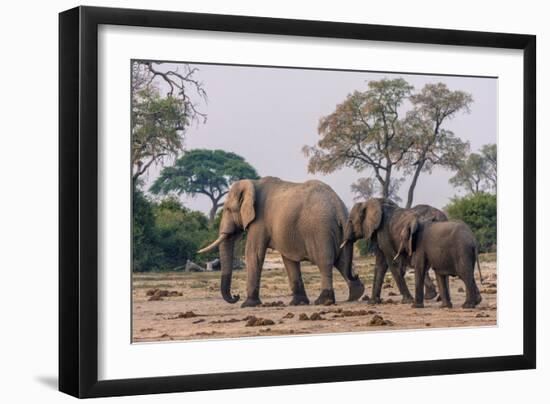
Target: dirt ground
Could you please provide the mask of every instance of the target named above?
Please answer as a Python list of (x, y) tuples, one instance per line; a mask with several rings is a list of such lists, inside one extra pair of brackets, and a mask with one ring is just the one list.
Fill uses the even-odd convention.
[[(495, 254), (480, 255), (484, 284), (480, 285), (476, 269), (476, 278), (483, 300), (475, 309), (461, 309), (465, 298), (464, 285), (458, 278), (450, 278), (451, 297), (454, 307), (450, 309), (441, 309), (437, 301), (425, 301), (425, 309), (414, 309), (408, 304), (401, 304), (401, 297), (388, 271), (382, 292), (383, 304), (369, 305), (365, 301), (347, 302), (347, 287), (342, 277), (335, 271), (334, 279), (337, 304), (330, 306), (288, 306), (291, 296), (285, 271), (279, 254), (268, 254), (263, 270), (260, 296), (264, 307), (241, 308), (240, 304), (245, 297), (246, 283), (246, 271), (234, 271), (232, 291), (241, 295), (241, 300), (235, 304), (226, 303), (221, 297), (219, 289), (220, 272), (185, 273), (179, 272), (133, 274), (133, 342), (210, 339), (260, 336), (367, 331), (459, 327), (494, 326), (497, 322), (497, 280)], [(309, 298), (313, 302), (320, 292), (320, 275), (317, 267), (302, 263), (302, 274)], [(374, 262), (373, 258), (355, 258), (355, 270), (365, 284), (367, 293), (371, 293)], [(410, 291), (414, 294), (414, 273), (409, 269), (406, 278)]]

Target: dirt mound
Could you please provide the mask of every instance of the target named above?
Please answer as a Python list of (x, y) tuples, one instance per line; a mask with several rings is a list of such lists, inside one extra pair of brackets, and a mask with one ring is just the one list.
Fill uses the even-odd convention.
[(233, 323), (243, 321), (235, 318), (230, 318), (232, 319), (222, 320), (218, 320), (212, 321), (209, 323), (214, 324), (220, 324)]
[(325, 319), (321, 314), (327, 313), (325, 312), (314, 312), (309, 316), (305, 313), (301, 313), (299, 316), (299, 320), (302, 321), (314, 321), (325, 320)]
[(286, 306), (283, 301), (279, 301), (281, 300), (277, 301), (262, 304), (261, 307), (284, 307)]
[(372, 310), (366, 310), (362, 309), (360, 310), (343, 310), (338, 312), (332, 317), (335, 318), (348, 317), (359, 316), (363, 316), (373, 314), (377, 313), (376, 312)]
[(171, 319), (181, 319), (192, 318), (202, 316), (191, 311), (186, 311), (188, 312), (180, 312), (173, 317), (168, 318)]
[(283, 316), (283, 319), (290, 319), (295, 317), (295, 315), (293, 313), (289, 312)]
[(395, 324), (390, 320), (387, 320), (382, 317), (383, 316), (378, 315), (374, 315), (373, 317), (368, 324), (372, 326), (390, 326)]
[(174, 290), (170, 291), (165, 289), (154, 288), (152, 289), (148, 289), (146, 292), (146, 296), (150, 296), (149, 301), (153, 301), (164, 300), (161, 298), (165, 297), (180, 296), (184, 295), (182, 293)]
[(487, 294), (495, 294), (497, 293), (497, 289), (487, 288), (485, 288), (481, 290), (480, 293)]
[(264, 318), (258, 318), (254, 316), (248, 316), (246, 326), (249, 327), (263, 326), (274, 325), (275, 323), (273, 320)]

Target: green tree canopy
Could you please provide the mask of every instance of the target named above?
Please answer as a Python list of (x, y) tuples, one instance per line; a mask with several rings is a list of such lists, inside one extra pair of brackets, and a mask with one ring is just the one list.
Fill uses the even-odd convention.
[(477, 240), (481, 252), (495, 251), (497, 240), (497, 201), (496, 196), (483, 192), (469, 195), (462, 198), (455, 198), (444, 209), (447, 213), (450, 219), (458, 219), (463, 221), (470, 226)]
[(132, 63), (131, 107), (132, 125), (132, 174), (135, 185), (140, 176), (146, 172), (151, 165), (161, 162), (164, 158), (177, 156), (183, 149), (185, 131), (191, 122), (199, 118), (206, 119), (205, 115), (198, 111), (192, 97), (206, 99), (206, 94), (201, 83), (193, 78), (197, 70), (186, 64), (180, 65), (181, 71), (162, 68), (163, 63), (137, 60)]
[(407, 197), (406, 207), (410, 208), (413, 202), (415, 189), (420, 174), (425, 171), (430, 172), (437, 165), (453, 168), (464, 159), (469, 148), (469, 143), (461, 140), (451, 131), (443, 127), (444, 122), (460, 111), (469, 112), (469, 106), (473, 100), (470, 95), (462, 91), (451, 91), (443, 82), (434, 84), (426, 84), (419, 93), (415, 94), (410, 97), (413, 108), (407, 115), (406, 124), (408, 133), (413, 139), (413, 146), (409, 149), (403, 164), (406, 173), (413, 174)]
[(239, 155), (221, 150), (194, 149), (186, 152), (171, 166), (165, 167), (150, 189), (153, 194), (168, 194), (172, 192), (179, 195), (186, 194), (193, 196), (200, 194), (207, 196), (212, 201), (212, 207), (209, 216), (210, 223), (213, 223), (217, 211), (223, 204), (222, 198), (227, 194), (229, 188), (233, 182), (243, 179), (255, 179), (259, 178), (256, 170)]
[(334, 112), (320, 119), (318, 131), (321, 138), (315, 146), (303, 146), (303, 153), (309, 158), (308, 169), (310, 173), (330, 173), (345, 166), (352, 167), (358, 171), (372, 169), (377, 180), (383, 197), (389, 197), (393, 171), (398, 168), (406, 153), (412, 145), (412, 140), (406, 136), (403, 120), (400, 116), (400, 108), (413, 89), (403, 78), (390, 80), (370, 81), (367, 90), (363, 92), (357, 91), (347, 96), (343, 103), (339, 104)]
[(457, 164), (457, 169), (456, 174), (448, 181), (455, 187), (464, 189), (469, 193), (474, 194), (482, 192), (496, 192), (497, 182), (497, 165), (496, 144), (487, 144), (482, 147), (480, 153), (471, 153), (466, 160)]

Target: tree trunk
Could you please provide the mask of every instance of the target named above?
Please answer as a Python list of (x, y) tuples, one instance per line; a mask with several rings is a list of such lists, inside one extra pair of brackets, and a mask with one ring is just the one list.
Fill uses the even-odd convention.
[(209, 227), (212, 227), (213, 223), (214, 223), (217, 211), (219, 206), (217, 204), (213, 204), (213, 205), (209, 212)]
[(407, 199), (406, 208), (411, 208), (413, 201), (414, 196), (414, 192), (417, 182), (418, 179), (424, 164), (424, 160), (418, 162), (418, 164), (414, 174), (413, 177), (411, 184), (409, 187)]

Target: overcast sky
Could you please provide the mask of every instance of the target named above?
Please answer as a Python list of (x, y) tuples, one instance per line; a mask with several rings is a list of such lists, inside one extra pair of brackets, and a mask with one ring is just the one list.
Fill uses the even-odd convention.
[[(185, 150), (198, 148), (221, 149), (234, 152), (244, 157), (258, 172), (260, 176), (275, 176), (285, 180), (301, 182), (311, 179), (318, 179), (330, 185), (350, 208), (353, 204), (353, 196), (349, 186), (359, 178), (373, 175), (371, 171), (358, 172), (348, 167), (328, 175), (307, 173), (307, 160), (301, 150), (304, 145), (313, 145), (320, 139), (317, 130), (319, 118), (329, 114), (354, 90), (365, 91), (369, 80), (402, 77), (419, 91), (425, 83), (443, 82), (452, 90), (461, 90), (470, 93), (474, 100), (469, 114), (460, 113), (443, 125), (462, 139), (470, 141), (471, 151), (478, 151), (482, 145), (497, 142), (497, 79), (360, 72), (329, 71), (275, 68), (208, 65), (193, 65), (200, 70), (194, 75), (196, 79), (202, 81), (208, 96), (208, 104), (203, 102), (198, 105), (199, 109), (208, 115), (207, 123), (190, 126), (186, 133)], [(454, 173), (437, 167), (432, 173), (422, 173), (416, 186), (414, 204), (424, 203), (440, 208), (446, 205), (451, 197), (460, 193), (447, 182)], [(208, 212), (211, 203), (206, 197), (198, 196), (194, 198), (182, 197), (184, 204), (190, 208)], [(146, 178), (146, 189), (159, 174), (161, 167), (151, 167)], [(408, 178), (401, 187), (399, 194), (405, 202), (410, 180)], [(163, 64), (163, 68), (175, 68), (176, 65)]]

